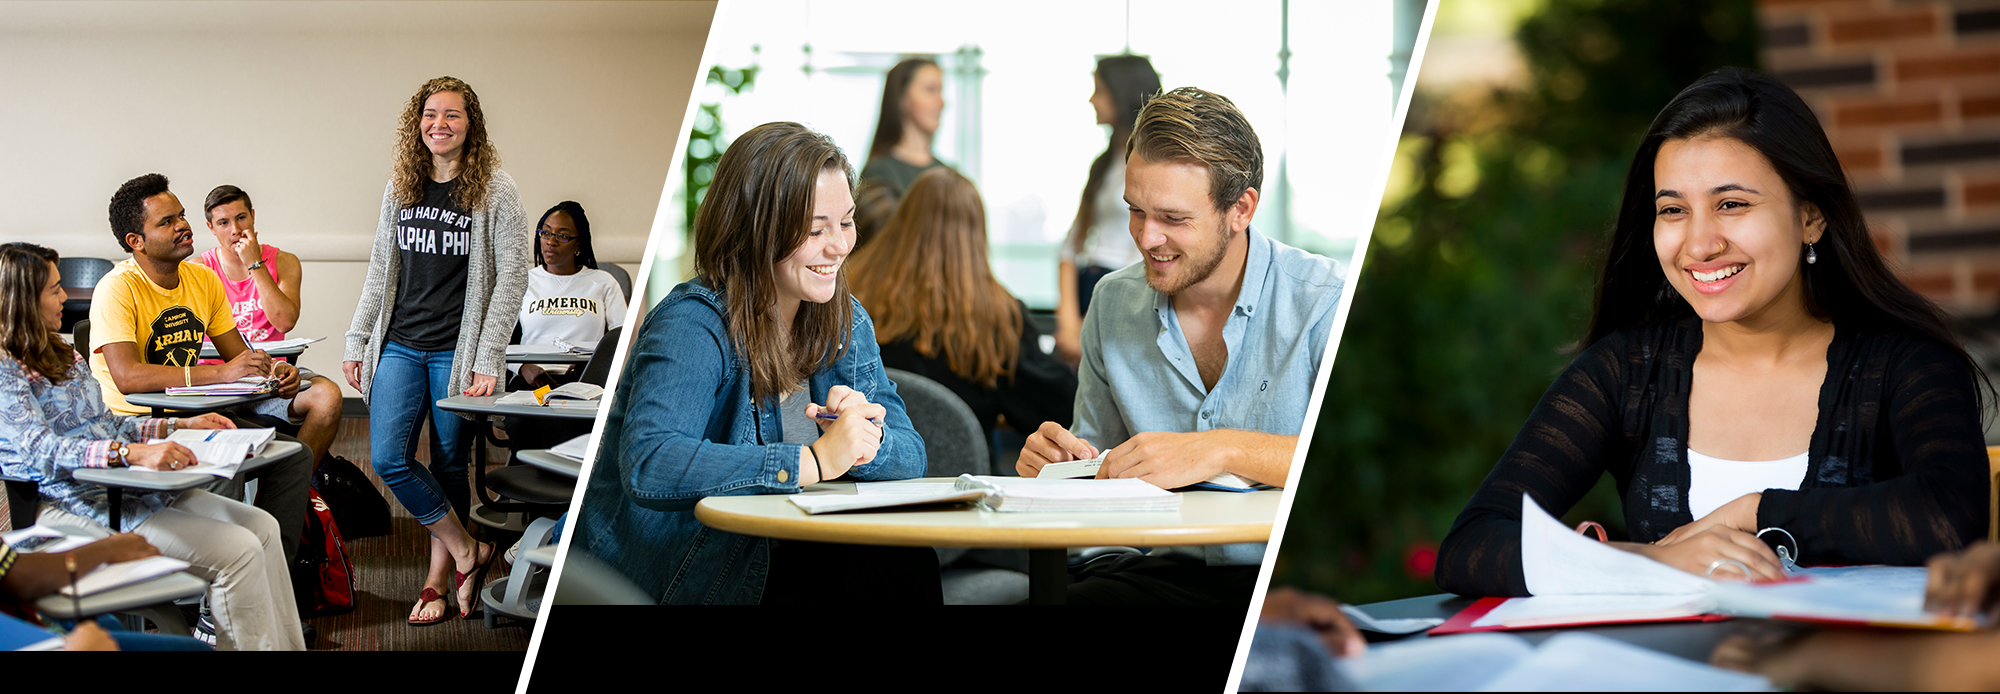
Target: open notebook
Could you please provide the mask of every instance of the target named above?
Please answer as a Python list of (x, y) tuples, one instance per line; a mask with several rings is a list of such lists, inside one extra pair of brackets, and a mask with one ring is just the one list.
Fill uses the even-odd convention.
[(967, 475), (952, 482), (909, 482), (857, 483), (853, 494), (800, 494), (789, 497), (793, 504), (810, 514), (947, 503), (976, 502), (988, 510), (999, 512), (1177, 511), (1182, 497), (1137, 479), (1098, 480), (1094, 479), (1067, 480)]
[(1935, 615), (1922, 609), (1927, 573), (1923, 567), (1821, 567), (1796, 570), (1788, 581), (1769, 583), (1718, 581), (1691, 574), (1571, 532), (1524, 494), (1521, 549), (1524, 575), (1531, 598), (1484, 598), (1430, 632), (1434, 635), (1462, 632), (1657, 621), (1708, 621), (1738, 616), (1843, 624), (1966, 631), (1977, 627), (1973, 619)]
[(275, 440), (276, 428), (240, 428), (236, 429), (178, 429), (164, 439), (153, 439), (151, 443), (169, 441), (180, 444), (189, 449), (196, 457), (198, 465), (176, 471), (158, 471), (164, 474), (204, 474), (217, 476), (226, 479), (234, 477), (241, 465), (248, 459), (260, 454)]

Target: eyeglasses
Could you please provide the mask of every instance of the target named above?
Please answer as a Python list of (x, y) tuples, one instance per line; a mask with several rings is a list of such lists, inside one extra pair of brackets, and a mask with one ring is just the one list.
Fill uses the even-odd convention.
[(565, 243), (578, 239), (577, 235), (568, 233), (558, 232), (547, 229), (543, 229), (536, 231), (539, 238), (552, 241), (559, 243)]

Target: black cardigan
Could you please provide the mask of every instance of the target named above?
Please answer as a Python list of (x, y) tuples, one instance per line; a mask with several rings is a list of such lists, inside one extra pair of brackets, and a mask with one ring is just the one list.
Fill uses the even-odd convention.
[(1040, 351), (1040, 333), (1028, 319), (1028, 309), (1017, 301), (1021, 323), (1019, 354), (1013, 378), (1002, 376), (994, 388), (985, 388), (956, 375), (949, 368), (943, 354), (933, 357), (922, 356), (907, 339), (880, 344), (883, 366), (912, 372), (939, 382), (965, 402), (980, 422), (988, 440), (992, 437), (997, 417), (1005, 414), (1010, 427), (1024, 435), (1033, 433), (1043, 422), (1053, 421), (1067, 428), (1073, 421), (1077, 374), (1055, 357)]
[[(1783, 527), (1800, 542), (1802, 564), (1872, 564), (1921, 565), (1929, 556), (1963, 546), (1985, 534), (1989, 482), (1975, 381), (1958, 353), (1932, 340), (1906, 333), (1856, 330), (1836, 325), (1809, 450), (1809, 465), (1799, 490), (1765, 490), (1758, 507), (1758, 527)], [(1527, 596), (1520, 560), (1520, 498), (1525, 491), (1554, 516), (1562, 516), (1608, 471), (1619, 489), (1632, 541), (1651, 542), (1694, 520), (1688, 508), (1687, 413), (1693, 363), (1703, 341), (1699, 318), (1686, 316), (1619, 331), (1599, 341), (1574, 360), (1543, 396), (1519, 434), (1458, 517), (1440, 549), (1435, 578), (1441, 589), (1468, 596)]]

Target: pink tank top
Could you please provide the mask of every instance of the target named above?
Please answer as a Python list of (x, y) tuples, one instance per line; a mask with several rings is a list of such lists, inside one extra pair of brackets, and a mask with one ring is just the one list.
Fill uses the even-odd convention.
[[(219, 247), (204, 252), (201, 257), (201, 263), (212, 270), (220, 278), (238, 331), (246, 342), (272, 341), (285, 339), (285, 335), (271, 324), (259, 303), (259, 291), (254, 277), (247, 276), (241, 281), (230, 280), (224, 273), (218, 255)], [(279, 251), (277, 247), (267, 244), (262, 246), (262, 260), (265, 265), (262, 271), (270, 273), (271, 278), (276, 281), (275, 266)]]

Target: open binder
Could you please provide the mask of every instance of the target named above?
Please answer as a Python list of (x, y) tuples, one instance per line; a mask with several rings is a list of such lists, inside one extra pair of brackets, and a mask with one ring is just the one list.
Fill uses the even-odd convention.
[(1469, 632), (1647, 622), (1714, 621), (1740, 616), (1845, 625), (1968, 631), (1978, 626), (1974, 619), (1933, 614), (1922, 609), (1928, 571), (1922, 567), (1821, 567), (1797, 569), (1789, 580), (1770, 583), (1716, 582), (1570, 532), (1524, 493), (1522, 520), (1522, 566), (1532, 598), (1482, 598), (1429, 633), (1436, 635)]

